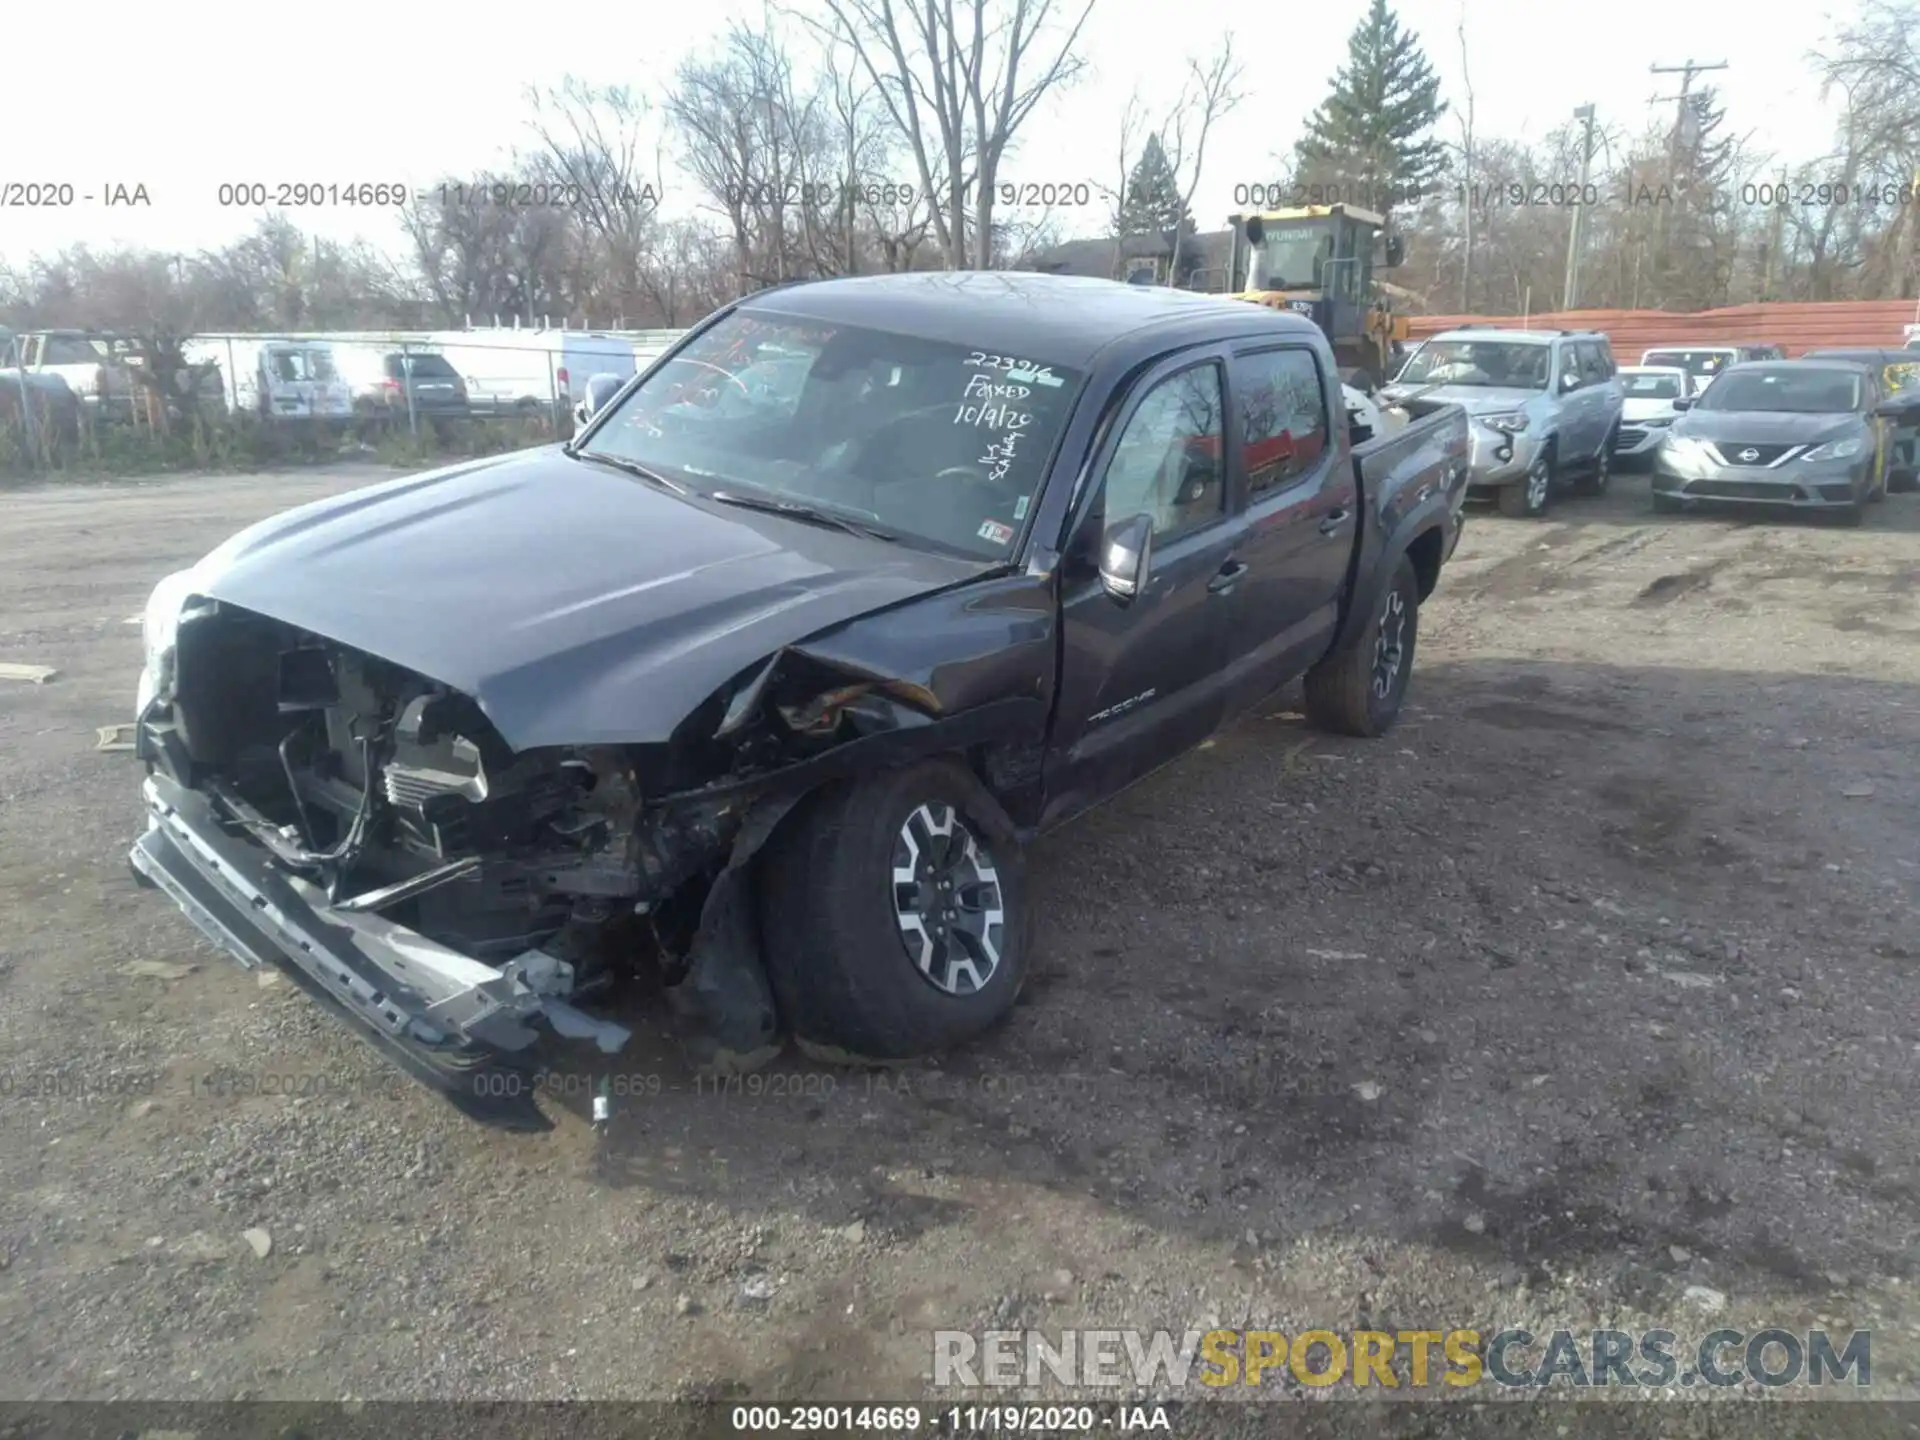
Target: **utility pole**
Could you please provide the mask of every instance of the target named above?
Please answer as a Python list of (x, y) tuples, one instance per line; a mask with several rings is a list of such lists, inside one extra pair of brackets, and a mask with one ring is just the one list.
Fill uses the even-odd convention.
[[(1678, 74), (1682, 77), (1679, 94), (1667, 97), (1654, 97), (1653, 104), (1677, 102), (1676, 123), (1670, 136), (1668, 150), (1670, 180), (1678, 181), (1680, 139), (1687, 119), (1687, 109), (1691, 101), (1693, 79), (1696, 75), (1729, 68), (1726, 62), (1696, 64), (1690, 58), (1679, 66), (1649, 65), (1650, 74)], [(1668, 206), (1660, 206), (1656, 221), (1656, 273), (1664, 300), (1665, 279), (1669, 271), (1667, 250), (1668, 240)]]
[(1780, 198), (1789, 183), (1787, 174), (1784, 168), (1780, 173), (1770, 219), (1760, 297), (1762, 302), (1776, 299), (1776, 285), (1782, 277), (1780, 250), (1784, 240), (1785, 207)]
[(1596, 106), (1589, 104), (1576, 109), (1573, 117), (1584, 122), (1582, 166), (1579, 191), (1576, 195), (1571, 217), (1562, 306), (1563, 311), (1572, 311), (1576, 306), (1583, 215), (1585, 211), (1584, 192), (1590, 180), (1595, 144)]

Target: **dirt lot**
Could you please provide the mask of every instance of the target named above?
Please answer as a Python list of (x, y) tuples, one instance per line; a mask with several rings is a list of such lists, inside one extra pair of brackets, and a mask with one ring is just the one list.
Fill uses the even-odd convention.
[[(1039, 849), (1042, 938), (1030, 991), (1007, 1026), (970, 1052), (884, 1077), (784, 1064), (753, 1093), (701, 1088), (645, 1028), (621, 1064), (631, 1096), (598, 1138), (579, 1092), (547, 1096), (548, 1129), (483, 1127), (407, 1082), (290, 984), (259, 985), (130, 879), (124, 853), (139, 824), (135, 762), (95, 748), (95, 728), (128, 719), (139, 653), (135, 615), (152, 583), (257, 516), (373, 477), (345, 471), (17, 493), (0, 499), (0, 660), (57, 665), (51, 684), (0, 683), (0, 1398), (895, 1397), (923, 1392), (935, 1327), (1477, 1326), (1872, 1327), (1874, 1391), (1913, 1393), (1920, 1284), (1920, 850), (1913, 845), (1920, 792), (1920, 496), (1894, 496), (1864, 528), (1649, 515), (1642, 482), (1527, 524), (1478, 514), (1424, 619), (1412, 714), (1383, 742), (1315, 738), (1285, 705), (1234, 730)], [(1441, 1433), (1432, 1406), (1356, 1422), (1357, 1433)], [(236, 1095), (202, 1082), (223, 1066), (300, 1091)], [(193, 967), (173, 978), (127, 971), (133, 961)]]

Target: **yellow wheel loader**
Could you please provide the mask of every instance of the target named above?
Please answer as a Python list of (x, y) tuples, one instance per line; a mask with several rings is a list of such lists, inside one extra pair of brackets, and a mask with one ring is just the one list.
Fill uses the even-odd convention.
[(1309, 316), (1328, 337), (1347, 382), (1364, 391), (1379, 388), (1397, 369), (1397, 345), (1408, 338), (1408, 319), (1396, 314), (1374, 272), (1396, 268), (1404, 261), (1404, 243), (1380, 214), (1343, 204), (1271, 210), (1229, 217), (1233, 238), (1230, 287), (1239, 286), (1239, 298)]

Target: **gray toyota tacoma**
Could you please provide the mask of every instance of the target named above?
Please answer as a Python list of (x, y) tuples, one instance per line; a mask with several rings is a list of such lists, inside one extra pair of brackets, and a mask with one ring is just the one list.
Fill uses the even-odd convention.
[(156, 588), (146, 610), (136, 733), (149, 823), (132, 866), (245, 965), (285, 965), (416, 1073), (457, 1093), (557, 1036), (619, 1050), (642, 993), (665, 987), (665, 1014), (710, 1068), (763, 1064), (791, 1036), (816, 1053), (867, 1061), (915, 1057), (966, 1041), (1009, 1010), (1029, 966), (1028, 842), (1131, 785), (1302, 675), (1310, 720), (1345, 735), (1378, 736), (1396, 719), (1413, 665), (1418, 616), (1458, 538), (1469, 447), (1464, 412), (1444, 405), (1372, 440), (1349, 423), (1332, 352), (1309, 321), (1260, 307), (1159, 288), (1031, 275), (943, 272), (827, 281), (769, 290), (716, 313), (599, 407), (574, 441), (380, 483), (257, 523)]

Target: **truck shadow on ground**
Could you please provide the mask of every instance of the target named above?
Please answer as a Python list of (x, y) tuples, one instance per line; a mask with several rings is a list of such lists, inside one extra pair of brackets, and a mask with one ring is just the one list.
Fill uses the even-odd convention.
[[(1036, 852), (1042, 936), (1028, 992), (1007, 1024), (944, 1063), (866, 1072), (785, 1062), (744, 1081), (700, 1082), (657, 1043), (605, 1069), (629, 1077), (592, 1161), (599, 1184), (687, 1194), (750, 1213), (793, 1210), (897, 1244), (946, 1226), (997, 1225), (1031, 1188), (1087, 1197), (1104, 1214), (1250, 1253), (1318, 1232), (1377, 1234), (1453, 1252), (1519, 1284), (1586, 1267), (1605, 1272), (1618, 1298), (1648, 1304), (1703, 1276), (1818, 1302), (1872, 1277), (1914, 1273), (1900, 1236), (1920, 1222), (1912, 1019), (1920, 1010), (1906, 841), (1920, 785), (1907, 758), (1920, 737), (1920, 688), (1832, 678), (1482, 660), (1422, 663), (1403, 725), (1378, 743), (1315, 738), (1284, 705), (1223, 735)], [(590, 1072), (557, 1102), (583, 1115), (601, 1076)]]

